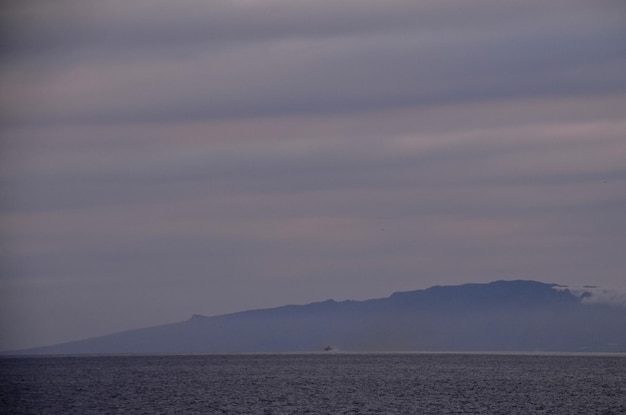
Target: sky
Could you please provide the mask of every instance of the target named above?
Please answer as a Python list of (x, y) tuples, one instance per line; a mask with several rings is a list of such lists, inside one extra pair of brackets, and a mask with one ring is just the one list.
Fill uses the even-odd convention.
[(3, 2), (1, 12), (0, 100), (0, 350), (38, 346), (185, 320), (195, 313), (207, 315), (326, 300), (367, 299), (439, 285), (525, 279), (575, 286), (593, 285), (626, 290), (626, 6), (621, 1), (477, 0), (473, 1), (327, 0), (178, 0), (37, 0)]

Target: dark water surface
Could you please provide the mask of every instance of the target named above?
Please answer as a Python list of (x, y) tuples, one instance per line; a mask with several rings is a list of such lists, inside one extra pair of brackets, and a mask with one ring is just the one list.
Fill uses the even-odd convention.
[(315, 414), (626, 414), (626, 356), (455, 354), (327, 354), (129, 356), (0, 358), (0, 409), (4, 414)]

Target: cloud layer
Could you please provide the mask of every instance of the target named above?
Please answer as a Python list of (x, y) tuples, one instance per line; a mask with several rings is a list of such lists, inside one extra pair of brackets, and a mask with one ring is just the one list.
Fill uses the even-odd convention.
[(2, 288), (4, 348), (31, 346), (182, 319), (193, 313), (210, 314), (330, 298), (370, 298), (431, 285), (522, 278), (576, 285), (623, 286), (626, 185), (626, 110), (624, 7), (617, 2), (477, 1), (467, 5), (449, 1), (352, 1), (332, 2), (250, 1), (63, 1), (54, 2), (15, 2), (3, 7), (7, 33), (0, 75), (2, 126)]

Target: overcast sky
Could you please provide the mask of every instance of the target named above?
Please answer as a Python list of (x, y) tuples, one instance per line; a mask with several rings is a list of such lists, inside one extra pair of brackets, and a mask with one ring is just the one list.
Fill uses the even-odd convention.
[(563, 284), (626, 289), (626, 6), (620, 1), (477, 0), (473, 1), (325, 0), (178, 0), (45, 0), (3, 2), (0, 73), (1, 199), (0, 349), (36, 346), (182, 320), (194, 313), (209, 315), (312, 301), (379, 298), (395, 292), (432, 286), (509, 279), (532, 279)]

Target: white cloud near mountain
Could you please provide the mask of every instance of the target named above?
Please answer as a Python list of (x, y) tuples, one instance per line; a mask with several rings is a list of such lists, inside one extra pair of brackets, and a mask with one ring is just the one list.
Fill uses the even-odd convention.
[(626, 307), (626, 290), (622, 289), (613, 289), (594, 286), (558, 286), (557, 289), (562, 290), (568, 289), (573, 294), (582, 299), (583, 303), (592, 304), (606, 304)]

